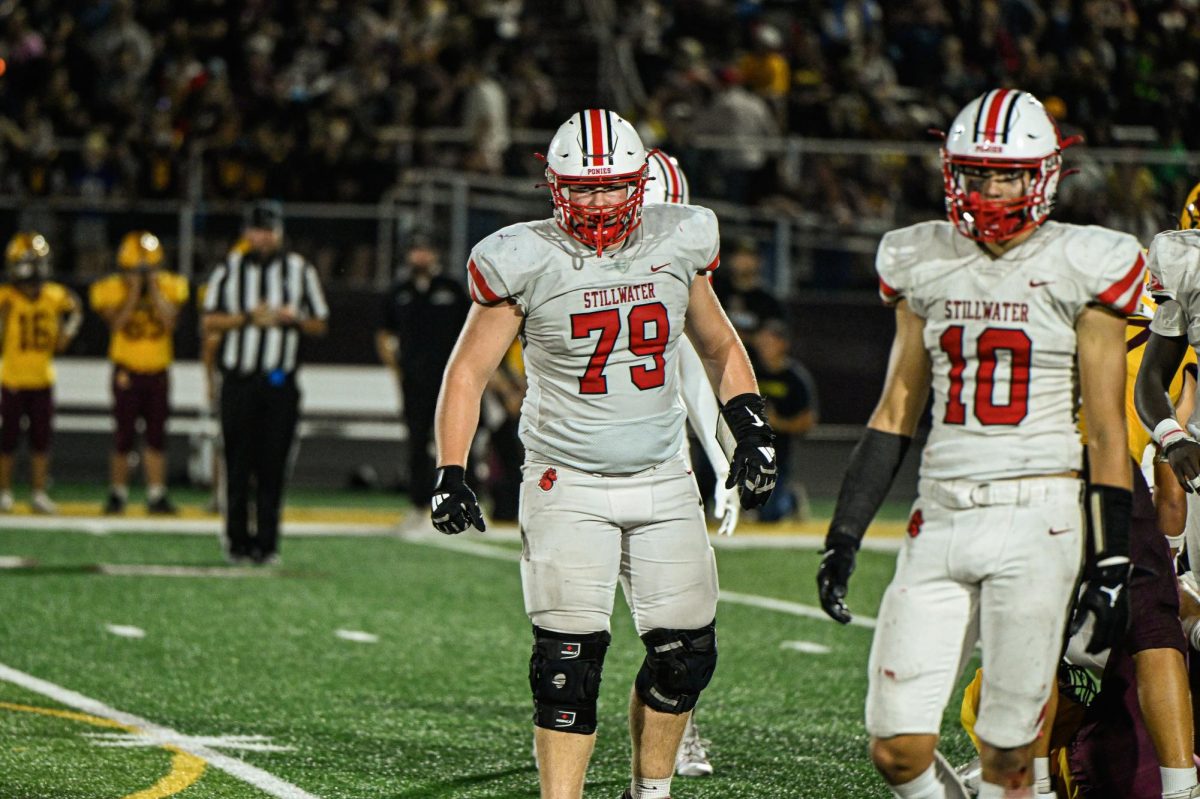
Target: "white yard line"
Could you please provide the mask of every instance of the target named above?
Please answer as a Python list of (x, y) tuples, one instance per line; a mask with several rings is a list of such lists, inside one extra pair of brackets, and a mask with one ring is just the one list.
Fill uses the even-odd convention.
[(343, 640), (359, 643), (378, 643), (379, 639), (377, 635), (363, 631), (340, 629), (334, 631), (335, 636)]
[(140, 639), (146, 636), (145, 631), (141, 628), (130, 625), (106, 624), (105, 629), (112, 634), (121, 637), (135, 639)]
[(88, 714), (108, 719), (135, 728), (149, 736), (179, 740), (179, 749), (202, 759), (212, 766), (278, 799), (320, 799), (314, 795), (240, 759), (228, 756), (183, 735), (175, 730), (155, 724), (138, 716), (113, 708), (99, 701), (4, 665), (0, 663), (0, 679), (51, 699), (56, 702)]
[(827, 646), (817, 643), (808, 641), (798, 641), (794, 640), (781, 642), (780, 647), (782, 649), (795, 651), (807, 654), (827, 654), (831, 652), (831, 648)]

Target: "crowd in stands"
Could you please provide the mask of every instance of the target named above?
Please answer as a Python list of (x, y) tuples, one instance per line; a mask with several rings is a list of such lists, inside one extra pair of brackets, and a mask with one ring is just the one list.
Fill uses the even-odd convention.
[[(376, 202), (416, 167), (444, 167), (488, 174), (537, 174), (532, 145), (513, 145), (515, 129), (551, 130), (577, 106), (628, 98), (620, 111), (636, 122), (647, 141), (676, 155), (691, 178), (693, 197), (724, 200), (797, 217), (810, 214), (828, 231), (874, 221), (879, 229), (939, 213), (941, 185), (929, 159), (851, 156), (787, 161), (763, 142), (776, 135), (931, 142), (929, 128), (943, 128), (961, 105), (990, 85), (1020, 86), (1042, 98), (1067, 133), (1082, 133), (1090, 146), (1136, 146), (1153, 150), (1200, 150), (1200, 4), (1186, 0), (917, 0), (898, 4), (870, 0), (602, 0), (615, 14), (600, 13), (586, 0), (85, 0), (65, 5), (54, 0), (0, 0), (0, 190), (11, 196), (43, 197), (239, 200), (267, 196), (289, 201)], [(1085, 169), (1063, 193), (1071, 221), (1098, 221), (1146, 237), (1164, 226), (1195, 176), (1180, 167)], [(600, 47), (621, 48), (634, 68), (606, 73), (599, 54)], [(81, 251), (103, 235), (83, 222), (73, 234)], [(713, 155), (700, 145), (714, 133), (736, 144)], [(458, 141), (448, 145), (435, 131), (456, 130)]]

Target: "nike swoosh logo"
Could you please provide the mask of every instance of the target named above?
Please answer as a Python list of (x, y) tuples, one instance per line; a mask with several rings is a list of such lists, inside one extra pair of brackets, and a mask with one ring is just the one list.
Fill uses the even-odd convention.
[(1065, 533), (1069, 532), (1074, 528), (1065, 528), (1056, 530), (1052, 528), (1048, 530), (1051, 536), (1059, 535)]
[(1037, 288), (1045, 286), (1050, 284), (1055, 281), (1038, 281), (1030, 280), (1028, 284), (1030, 288)]
[(650, 269), (651, 272), (657, 272), (669, 266), (671, 262), (669, 262), (656, 266), (651, 266)]
[(760, 427), (764, 426), (764, 422), (756, 413), (751, 410), (747, 409), (747, 411), (751, 416), (753, 420), (752, 425), (756, 427)]

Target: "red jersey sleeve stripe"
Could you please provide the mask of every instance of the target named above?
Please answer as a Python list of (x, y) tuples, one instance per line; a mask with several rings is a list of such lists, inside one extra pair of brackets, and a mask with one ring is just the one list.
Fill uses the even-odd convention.
[(720, 262), (720, 257), (719, 250), (715, 256), (706, 268), (705, 271), (706, 273), (710, 273), (714, 271), (719, 266)]
[[(1140, 252), (1133, 265), (1126, 275), (1103, 292), (1097, 296), (1097, 300), (1104, 304), (1112, 306), (1118, 301), (1143, 274), (1144, 266), (1144, 257)], [(1133, 302), (1135, 306), (1139, 295), (1135, 291)]]
[(501, 297), (491, 290), (482, 274), (472, 258), (468, 264), (468, 269), (471, 279), (471, 292), (474, 300), (479, 301), (475, 295), (476, 291), (482, 296), (484, 301), (488, 303), (495, 303), (501, 301)]
[(889, 285), (881, 278), (879, 281), (879, 289), (882, 296), (889, 300), (893, 300), (900, 297), (900, 292)]

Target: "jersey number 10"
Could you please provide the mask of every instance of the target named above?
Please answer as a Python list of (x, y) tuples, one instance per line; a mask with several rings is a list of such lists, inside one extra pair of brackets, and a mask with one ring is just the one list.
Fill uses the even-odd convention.
[[(1017, 425), (1027, 416), (1032, 342), (1024, 330), (986, 327), (976, 341), (976, 361), (978, 365), (975, 380), (974, 415), (984, 426), (1001, 425)], [(967, 410), (962, 397), (967, 362), (963, 355), (964, 326), (956, 325), (945, 329), (938, 342), (950, 361), (949, 386), (943, 423), (959, 425), (965, 424)], [(993, 397), (998, 356), (1001, 351), (1008, 351), (1011, 361), (1008, 397), (1006, 402), (998, 404)]]
[[(632, 306), (628, 311), (629, 349), (634, 355), (653, 358), (654, 367), (638, 364), (630, 367), (632, 381), (641, 391), (661, 387), (665, 380), (665, 364), (663, 355), (669, 339), (669, 321), (666, 307), (660, 302)], [(571, 331), (573, 339), (590, 338), (594, 332), (599, 331), (599, 338), (584, 375), (579, 378), (581, 395), (607, 394), (607, 379), (603, 374), (620, 332), (621, 320), (618, 308), (571, 315)], [(653, 322), (653, 335), (647, 333)]]

